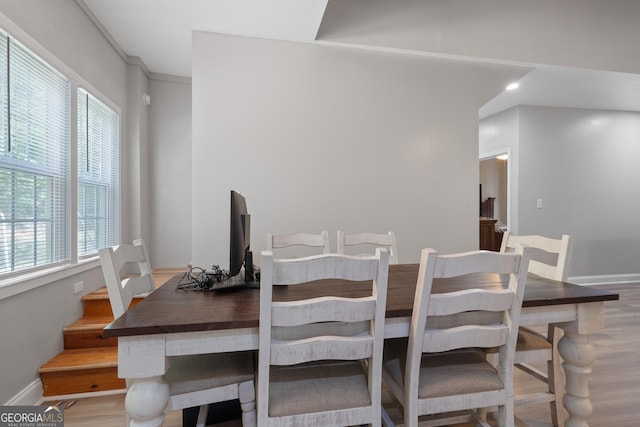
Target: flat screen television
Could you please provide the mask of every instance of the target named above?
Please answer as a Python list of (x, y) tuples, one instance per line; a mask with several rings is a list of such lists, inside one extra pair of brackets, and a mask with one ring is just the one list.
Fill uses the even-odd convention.
[(231, 190), (230, 211), (230, 258), (228, 274), (230, 278), (240, 275), (243, 265), (245, 271), (245, 275), (243, 279), (246, 281), (254, 281), (253, 257), (250, 248), (250, 216), (248, 212), (245, 198), (238, 192)]

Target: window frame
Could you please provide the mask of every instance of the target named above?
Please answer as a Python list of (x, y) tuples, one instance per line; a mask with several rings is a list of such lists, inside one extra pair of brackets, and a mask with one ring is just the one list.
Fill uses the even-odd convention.
[(0, 277), (0, 300), (64, 279), (95, 268), (100, 265), (97, 253), (82, 257), (78, 257), (77, 230), (78, 225), (77, 216), (78, 201), (77, 140), (77, 124), (78, 120), (77, 101), (78, 88), (82, 88), (119, 115), (118, 142), (118, 151), (119, 155), (117, 167), (118, 180), (117, 187), (119, 209), (117, 213), (118, 230), (117, 239), (120, 243), (122, 235), (122, 214), (121, 210), (123, 197), (122, 174), (123, 121), (122, 108), (106, 96), (9, 19), (0, 12), (0, 27), (4, 32), (17, 40), (50, 66), (70, 80), (70, 113), (69, 120), (71, 152), (69, 159), (70, 187), (70, 208), (69, 235), (71, 250), (69, 260), (33, 268), (4, 273)]

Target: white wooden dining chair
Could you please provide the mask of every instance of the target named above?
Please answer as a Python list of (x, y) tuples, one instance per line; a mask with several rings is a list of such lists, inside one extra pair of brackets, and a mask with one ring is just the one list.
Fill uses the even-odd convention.
[[(540, 381), (546, 384), (546, 390), (541, 392), (523, 393), (516, 396), (516, 405), (526, 405), (549, 402), (553, 426), (563, 427), (565, 417), (562, 403), (564, 388), (561, 374), (562, 362), (557, 350), (557, 346), (560, 339), (562, 330), (553, 325), (548, 325), (546, 335), (526, 327), (520, 327), (515, 358), (516, 367)], [(533, 249), (530, 254), (529, 273), (548, 279), (566, 282), (571, 254), (572, 244), (572, 239), (570, 235), (563, 235), (559, 240), (537, 235), (529, 235), (517, 236), (505, 231), (502, 242), (501, 252), (505, 253), (514, 251), (518, 245), (525, 245)], [(530, 363), (537, 361), (547, 361), (547, 367), (546, 372), (535, 367)]]
[[(468, 410), (468, 416), (484, 426), (484, 414), (476, 409), (498, 407), (498, 421), (501, 426), (514, 426), (513, 389), (513, 360), (526, 277), (528, 259), (526, 247), (523, 254), (501, 254), (496, 252), (478, 251), (452, 255), (438, 255), (433, 249), (423, 249), (421, 259), (408, 340), (393, 340), (385, 349), (383, 380), (403, 408), (405, 427), (417, 427), (420, 416)], [(496, 273), (509, 275), (509, 287), (494, 289), (476, 288), (472, 279), (469, 288), (432, 293), (433, 279), (465, 276), (474, 273)], [(499, 347), (498, 366), (491, 364), (479, 348)], [(441, 321), (443, 315), (457, 320), (453, 326)]]
[[(255, 398), (253, 354), (249, 352), (241, 352), (170, 357), (169, 362), (170, 367), (165, 376), (169, 389), (168, 410), (179, 410), (191, 407), (200, 407), (196, 426), (201, 427), (205, 425), (208, 412), (208, 404), (239, 399), (242, 409), (242, 422), (244, 426), (255, 426)], [(152, 292), (155, 288), (149, 258), (143, 240), (134, 240), (133, 245), (121, 245), (98, 250), (114, 318), (122, 316), (129, 308), (134, 296)], [(127, 380), (127, 388), (136, 387), (136, 383)], [(128, 409), (137, 410), (125, 399), (125, 405)], [(131, 269), (132, 264), (138, 266)]]
[[(382, 247), (374, 255), (367, 257), (352, 257), (336, 254), (328, 254), (292, 259), (275, 259), (269, 250), (262, 253), (258, 371), (258, 426), (344, 426), (368, 424), (379, 426), (381, 422), (381, 370), (388, 274), (388, 253)], [(345, 286), (353, 286), (353, 297), (337, 297), (329, 295), (310, 298), (304, 290), (313, 285), (314, 293), (322, 289), (322, 279), (336, 279), (348, 281)]]
[(298, 252), (286, 251), (278, 251), (282, 249), (295, 247), (320, 248), (324, 254), (330, 253), (329, 235), (327, 231), (323, 231), (319, 234), (305, 233), (277, 234), (268, 233), (266, 239), (266, 250), (274, 253), (278, 252), (283, 253), (297, 257), (309, 255), (313, 255), (316, 253), (301, 252), (294, 248)]
[(347, 254), (347, 247), (358, 247), (358, 249), (366, 248), (368, 247), (374, 250), (377, 247), (384, 247), (389, 251), (390, 257), (390, 264), (397, 264), (399, 263), (395, 232), (391, 231), (387, 233), (373, 233), (367, 232), (361, 233), (347, 234), (342, 231), (337, 231), (337, 245), (338, 253), (343, 254)]

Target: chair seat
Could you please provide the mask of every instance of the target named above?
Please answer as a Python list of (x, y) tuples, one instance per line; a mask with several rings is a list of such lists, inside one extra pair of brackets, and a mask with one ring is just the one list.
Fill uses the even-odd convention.
[(526, 351), (541, 350), (547, 350), (551, 351), (552, 347), (551, 343), (547, 339), (547, 338), (535, 331), (525, 327), (520, 327), (519, 329), (517, 341), (516, 352)]
[(269, 416), (277, 417), (315, 412), (331, 411), (368, 406), (371, 402), (368, 389), (367, 372), (360, 361), (350, 362), (341, 362), (332, 363), (323, 361), (291, 366), (272, 366), (270, 370), (269, 403)]
[(170, 395), (174, 396), (197, 391), (221, 387), (226, 385), (237, 384), (254, 379), (254, 370), (253, 357), (250, 352), (232, 353), (227, 353), (172, 357), (170, 368), (165, 377), (170, 389)]
[[(493, 365), (486, 360), (484, 353), (477, 351), (462, 350), (443, 353), (423, 354), (421, 363), (418, 396), (420, 399), (482, 392), (503, 389), (504, 385)], [(404, 389), (404, 377), (406, 358), (407, 340), (394, 340), (388, 349), (385, 343), (385, 353), (384, 368), (401, 389)], [(404, 341), (404, 351), (402, 349)]]

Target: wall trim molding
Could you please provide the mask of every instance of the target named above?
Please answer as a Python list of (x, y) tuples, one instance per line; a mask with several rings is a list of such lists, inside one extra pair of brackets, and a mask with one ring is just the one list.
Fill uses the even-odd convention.
[(146, 76), (149, 77), (149, 71), (140, 57), (134, 56), (129, 56), (121, 47), (116, 40), (104, 26), (86, 3), (82, 0), (76, 0), (76, 2), (100, 32), (103, 36), (125, 63), (139, 66)]
[(582, 285), (592, 285), (613, 284), (632, 283), (637, 282), (640, 286), (640, 273), (635, 274), (619, 274), (609, 275), (587, 276), (574, 276), (568, 278), (568, 282), (577, 284)]
[(43, 393), (42, 384), (40, 379), (36, 379), (12, 398), (4, 404), (7, 406), (29, 406), (40, 405), (44, 402), (49, 401), (53, 401), (77, 399), (91, 397), (99, 397), (126, 393), (126, 389), (107, 390), (103, 391), (69, 394), (43, 397)]
[(43, 401), (42, 395), (43, 395), (42, 383), (41, 383), (40, 379), (36, 379), (28, 385), (11, 399), (4, 404), (7, 406), (29, 406), (40, 405)]
[(176, 83), (192, 84), (192, 78), (190, 77), (174, 75), (160, 73), (150, 72), (148, 77), (152, 80), (166, 81)]

